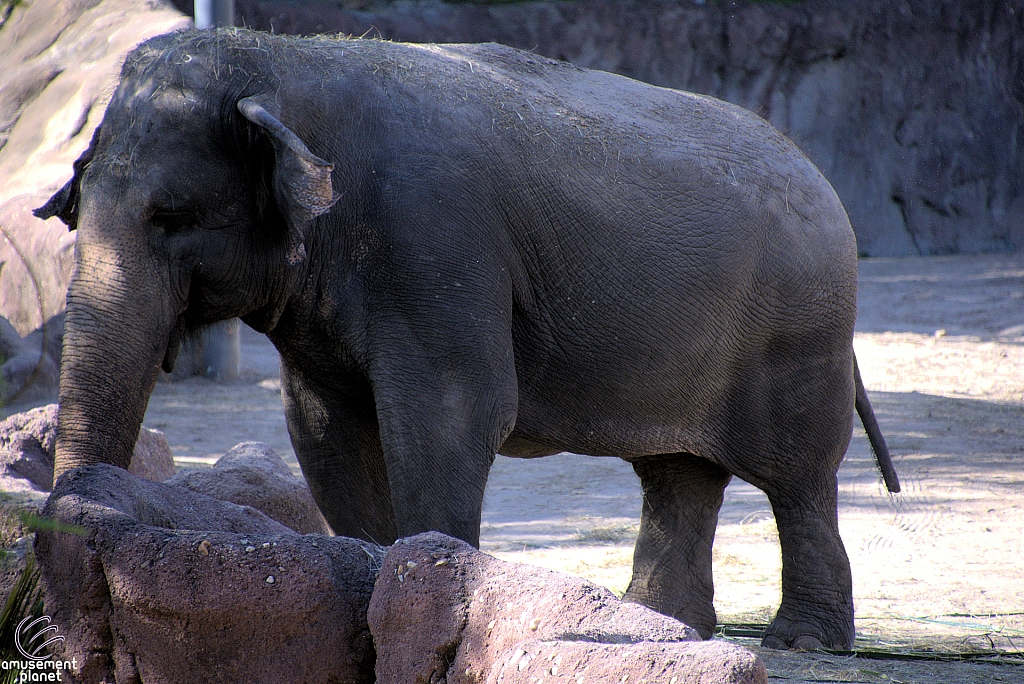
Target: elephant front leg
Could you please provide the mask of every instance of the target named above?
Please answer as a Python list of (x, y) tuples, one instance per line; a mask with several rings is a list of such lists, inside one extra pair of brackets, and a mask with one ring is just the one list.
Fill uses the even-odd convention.
[(287, 364), (282, 363), (282, 392), (290, 435), (298, 460), (316, 503), (336, 535), (362, 539), (381, 545), (389, 545), (396, 540), (396, 528), (382, 447), (380, 442), (373, 396), (366, 381), (357, 377), (333, 378), (330, 383), (320, 383), (290, 369)]
[(849, 561), (838, 529), (837, 510), (837, 483), (834, 475), (821, 475), (819, 479), (807, 472), (801, 490), (794, 492), (767, 491), (778, 529), (783, 559), (781, 605), (762, 642), (764, 647), (803, 650), (829, 649), (846, 650), (852, 648), (855, 635), (852, 579)]
[(458, 372), (412, 372), (399, 375), (400, 380), (393, 385), (376, 382), (378, 418), (398, 536), (402, 537), (429, 531), (439, 531), (478, 546), (482, 502), (489, 471), (499, 447), (514, 426), (516, 414), (516, 391), (514, 375), (497, 376), (483, 367), (467, 367)]
[(436, 530), (477, 546), (483, 497), (490, 467), (503, 441), (514, 427), (518, 409), (518, 390), (513, 341), (513, 269), (506, 261), (505, 242), (492, 239), (504, 235), (504, 226), (474, 222), (487, 217), (486, 212), (452, 213), (445, 194), (435, 195), (429, 184), (413, 184), (398, 195), (409, 211), (396, 213), (383, 229), (388, 237), (378, 266), (367, 266), (360, 331), (353, 339), (359, 348), (353, 351), (373, 390), (381, 441), (398, 537)]
[(724, 490), (731, 477), (728, 471), (704, 459), (686, 453), (648, 457), (634, 461), (633, 466), (640, 478), (644, 496), (640, 529), (634, 554), (633, 577), (623, 599), (642, 604), (680, 620), (695, 629), (706, 639), (712, 636), (717, 620), (713, 604), (712, 547)]

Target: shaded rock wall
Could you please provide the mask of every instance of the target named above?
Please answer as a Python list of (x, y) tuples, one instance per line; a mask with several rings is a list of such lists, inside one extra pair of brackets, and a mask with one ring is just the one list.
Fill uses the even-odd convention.
[(533, 2), (498, 5), (446, 4), (436, 0), (373, 5), (371, 9), (345, 9), (365, 3), (235, 0), (239, 24), (286, 33), (340, 32), (416, 42), (499, 42), (657, 84), (714, 95), (758, 112), (795, 140), (831, 181), (848, 210), (863, 254), (878, 256), (1016, 251), (1024, 246), (1024, 0), (811, 0), (788, 4), (678, 0), (582, 0), (578, 2)]
[(23, 337), (17, 332), (6, 318), (0, 315), (0, 416), (40, 402), (56, 401), (62, 350), (61, 345), (64, 326), (64, 315), (60, 314), (49, 319), (44, 326)]

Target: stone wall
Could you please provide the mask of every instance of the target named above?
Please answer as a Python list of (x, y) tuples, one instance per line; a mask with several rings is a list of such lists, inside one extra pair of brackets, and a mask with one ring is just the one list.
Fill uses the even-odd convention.
[(238, 21), (250, 27), (287, 33), (339, 32), (415, 42), (462, 42), (495, 41), (657, 84), (714, 95), (758, 112), (795, 140), (832, 182), (851, 216), (862, 254), (876, 256), (1019, 251), (1024, 245), (1024, 0), (809, 0), (787, 3), (717, 2), (696, 0), (582, 0), (575, 2), (530, 2), (495, 5), (448, 4), (435, 0), (368, 5), (364, 2), (236, 0)]

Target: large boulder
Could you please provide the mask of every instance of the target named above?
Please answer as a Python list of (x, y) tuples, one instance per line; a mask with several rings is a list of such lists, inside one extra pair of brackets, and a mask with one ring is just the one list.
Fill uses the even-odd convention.
[(20, 492), (31, 491), (41, 493), (50, 491), (53, 481), (53, 467), (55, 450), (57, 405), (52, 404), (10, 416), (0, 423), (0, 492)]
[(660, 672), (658, 681), (751, 683), (768, 681), (764, 666), (752, 653), (731, 645), (701, 642), (696, 630), (640, 605), (621, 601), (610, 592), (581, 579), (538, 568), (500, 561), (461, 541), (435, 532), (396, 541), (385, 556), (369, 609), (368, 620), (378, 655), (376, 667), (378, 682), (423, 682), (446, 681), (450, 684), (508, 681), (535, 681), (517, 673), (525, 671), (536, 654), (562, 652), (563, 665), (554, 665), (554, 654), (545, 668), (530, 669), (534, 676), (560, 676), (562, 681), (576, 681), (579, 674), (588, 682), (622, 682), (624, 677), (644, 672)]
[(268, 445), (258, 442), (245, 442), (235, 446), (208, 469), (191, 469), (183, 471), (168, 480), (166, 484), (182, 487), (220, 500), (253, 507), (300, 534), (332, 534), (331, 529), (317, 507), (306, 483), (295, 477), (287, 465)]
[[(494, 559), (451, 537), (433, 532), (398, 541), (389, 551), (362, 541), (315, 534), (301, 535), (251, 507), (222, 501), (181, 486), (147, 481), (107, 464), (71, 470), (60, 478), (42, 514), (53, 522), (36, 534), (35, 551), (42, 569), (47, 610), (64, 641), (53, 645), (55, 658), (73, 663), (67, 675), (84, 682), (373, 682), (400, 684), (407, 682), (533, 682), (543, 680), (605, 684), (644, 680), (694, 684), (756, 684), (767, 681), (764, 666), (754, 654), (727, 643), (701, 642), (694, 629), (639, 605), (623, 602), (585, 580)], [(287, 467), (262, 445), (247, 444), (225, 455), (224, 469), (246, 468), (285, 478)]]
[(22, 336), (31, 333), (63, 310), (73, 259), (74, 235), (58, 220), (40, 221), (30, 213), (71, 178), (73, 162), (87, 147), (117, 81), (121, 64), (129, 49), (147, 38), (191, 25), (187, 17), (159, 0), (35, 0), (18, 2), (0, 2), (0, 51), (3, 67), (0, 71), (0, 264), (0, 316), (5, 316)]
[(73, 676), (84, 682), (137, 682), (177, 684), (181, 682), (373, 682), (374, 651), (365, 615), (384, 551), (378, 546), (345, 538), (298, 534), (250, 507), (225, 502), (179, 487), (146, 481), (114, 466), (96, 465), (67, 472), (59, 480), (43, 513), (61, 525), (81, 528), (82, 532), (38, 531), (35, 549), (44, 576), (46, 608), (65, 641), (54, 646), (56, 659), (74, 661)]
[(142, 478), (157, 482), (164, 481), (175, 475), (176, 470), (171, 449), (164, 433), (160, 431), (142, 426), (139, 433), (128, 468), (128, 472)]
[(8, 411), (56, 400), (58, 391), (64, 314), (58, 314), (47, 321), (43, 326), (23, 338), (5, 317), (0, 316), (0, 407)]
[[(58, 404), (51, 404), (10, 416), (0, 423), (0, 491), (9, 493), (20, 492), (47, 493), (52, 489), (56, 443)], [(174, 475), (175, 471), (172, 452), (163, 432), (142, 427), (139, 434), (128, 470), (137, 476), (156, 481), (162, 481)]]

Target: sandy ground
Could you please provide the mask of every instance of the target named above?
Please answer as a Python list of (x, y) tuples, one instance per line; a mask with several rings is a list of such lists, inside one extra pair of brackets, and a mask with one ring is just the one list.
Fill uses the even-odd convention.
[[(859, 651), (867, 652), (1004, 653), (997, 661), (964, 663), (848, 658), (762, 652), (773, 679), (790, 681), (909, 682), (1024, 682), (1024, 665), (1007, 664), (1024, 651), (1024, 348), (1024, 260), (1019, 255), (861, 260), (860, 309), (855, 348), (874, 409), (893, 453), (904, 491), (894, 497), (885, 492), (859, 422), (840, 474), (840, 527), (853, 567)], [(627, 587), (641, 501), (638, 482), (628, 465), (616, 459), (562, 455), (528, 461), (497, 457), (484, 502), (482, 549), (503, 558), (583, 575), (620, 593)], [(180, 466), (204, 466), (241, 440), (264, 440), (294, 464), (280, 403), (276, 354), (263, 336), (244, 331), (242, 382), (221, 386), (202, 379), (157, 385), (144, 424), (165, 431)], [(780, 555), (773, 517), (766, 496), (748, 484), (735, 480), (727, 489), (714, 549), (717, 610), (722, 623), (764, 625), (780, 601)], [(727, 627), (725, 637), (747, 645), (758, 643), (739, 627)]]

